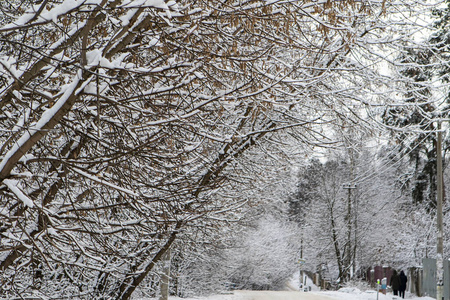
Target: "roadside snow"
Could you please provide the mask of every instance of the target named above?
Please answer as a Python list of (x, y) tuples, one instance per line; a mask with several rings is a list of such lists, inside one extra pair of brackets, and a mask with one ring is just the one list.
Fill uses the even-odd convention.
[[(223, 294), (213, 295), (206, 297), (183, 298), (175, 297), (169, 297), (169, 300), (252, 300), (256, 299), (260, 300), (273, 299), (277, 300), (278, 299), (289, 300), (293, 299), (298, 300), (318, 300), (322, 299), (339, 300), (400, 300), (402, 299), (389, 292), (385, 295), (379, 292), (377, 296), (377, 291), (369, 289), (362, 291), (357, 287), (346, 287), (336, 291), (321, 291), (320, 288), (313, 284), (312, 280), (309, 278), (306, 279), (306, 291), (299, 291), (300, 282), (299, 278), (299, 274), (295, 274), (291, 280), (287, 284), (286, 291), (274, 292), (276, 291), (233, 291), (228, 294)], [(415, 300), (435, 300), (434, 298), (428, 297), (418, 297), (407, 292), (404, 299)], [(158, 298), (137, 298), (136, 300), (158, 300)]]
[[(396, 300), (396, 299), (400, 300), (401, 298), (397, 296), (393, 296), (392, 292), (385, 295), (380, 292), (377, 299), (377, 292), (372, 290), (365, 291), (363, 292), (356, 288), (344, 288), (337, 291), (322, 291), (319, 293), (341, 300), (377, 300), (375, 299), (382, 300)], [(406, 293), (405, 299), (420, 300), (435, 300), (434, 298), (428, 297), (419, 297)]]
[[(323, 299), (338, 300), (398, 300), (402, 299), (389, 293), (385, 295), (379, 292), (377, 299), (377, 291), (367, 291), (363, 292), (357, 289), (350, 288), (352, 289), (345, 288), (338, 291), (326, 291), (304, 292), (296, 291), (298, 292), (286, 292), (262, 291), (258, 292), (238, 291), (234, 291), (233, 294), (218, 295), (214, 295), (207, 297), (183, 298), (175, 297), (169, 297), (169, 300), (252, 300), (257, 299), (261, 300), (271, 299), (280, 300), (278, 299), (312, 300), (319, 300)], [(435, 300), (434, 298), (426, 297), (417, 297), (413, 295), (407, 294), (406, 295), (405, 299), (414, 300)], [(136, 300), (156, 300), (159, 298), (141, 298)], [(290, 293), (288, 298), (286, 293)], [(258, 294), (257, 298), (254, 297)], [(267, 295), (263, 294), (267, 293)]]
[(6, 179), (2, 181), (18, 198), (20, 200), (27, 206), (31, 208), (33, 208), (34, 204), (32, 200), (21, 191), (17, 185), (19, 181)]

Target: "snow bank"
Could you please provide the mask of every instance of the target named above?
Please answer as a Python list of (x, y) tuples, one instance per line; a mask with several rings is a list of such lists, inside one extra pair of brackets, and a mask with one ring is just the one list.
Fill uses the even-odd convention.
[[(377, 292), (374, 290), (361, 291), (356, 288), (343, 288), (338, 291), (322, 291), (319, 293), (340, 300), (377, 300), (375, 299), (382, 300), (399, 300), (403, 298), (395, 296), (391, 293), (388, 293), (385, 295), (380, 292), (377, 299)], [(435, 300), (434, 298), (426, 297), (418, 297), (412, 294), (406, 293), (405, 299), (416, 300)]]
[[(317, 299), (324, 299), (320, 296), (325, 296), (331, 299), (340, 300), (377, 300), (377, 295), (376, 291), (369, 291), (363, 292), (357, 289), (354, 290), (345, 288), (343, 291), (330, 291), (302, 292), (298, 292), (298, 300), (306, 299), (302, 297), (306, 295), (307, 299), (315, 299), (317, 295)], [(213, 295), (208, 297), (188, 298), (169, 297), (169, 300), (245, 300), (242, 294), (237, 291), (237, 295), (232, 294), (230, 295)], [(397, 296), (393, 296), (391, 292), (386, 295), (380, 293), (378, 296), (378, 300), (401, 300)], [(405, 299), (414, 300), (435, 300), (434, 298), (426, 297), (416, 297), (416, 296), (407, 294)], [(137, 298), (133, 300), (156, 300), (159, 298)], [(291, 297), (288, 299), (292, 299)]]
[[(300, 300), (305, 299), (302, 295), (307, 297), (307, 299), (315, 299), (317, 295), (317, 299), (324, 299), (320, 296), (325, 296), (331, 299), (340, 300), (401, 300), (401, 298), (395, 296), (391, 293), (383, 294), (380, 291), (377, 298), (377, 290), (368, 290), (362, 291), (357, 287), (344, 287), (337, 291), (320, 291), (320, 288), (314, 285), (311, 279), (307, 276), (306, 287), (311, 287), (311, 291), (305, 292), (299, 290), (300, 283), (299, 278), (299, 274), (294, 274), (293, 278), (287, 283), (287, 290), (294, 290), (298, 291), (298, 298)], [(246, 300), (250, 299), (243, 296), (243, 292), (237, 291), (234, 293), (213, 295), (206, 297), (185, 298), (169, 297), (169, 300)], [(415, 300), (435, 300), (434, 298), (426, 297), (418, 297), (407, 292), (404, 299)], [(136, 298), (135, 300), (158, 300), (158, 298)], [(268, 293), (274, 293), (273, 291)], [(294, 299), (297, 299), (295, 295)], [(292, 297), (288, 298), (292, 300)]]

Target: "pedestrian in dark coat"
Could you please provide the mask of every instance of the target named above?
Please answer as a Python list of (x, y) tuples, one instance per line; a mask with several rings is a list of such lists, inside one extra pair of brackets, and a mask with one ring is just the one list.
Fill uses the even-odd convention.
[(400, 278), (396, 270), (393, 270), (393, 273), (390, 280), (390, 284), (393, 291), (393, 293), (396, 297), (398, 294), (398, 290), (399, 292), (401, 281), (400, 283)]
[(401, 271), (399, 277), (400, 281), (399, 296), (403, 298), (405, 298), (405, 294), (407, 279), (407, 277), (403, 271)]

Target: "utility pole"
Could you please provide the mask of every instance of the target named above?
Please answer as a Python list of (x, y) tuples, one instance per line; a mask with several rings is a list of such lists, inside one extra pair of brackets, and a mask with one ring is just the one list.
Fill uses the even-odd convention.
[(171, 250), (169, 249), (164, 253), (162, 262), (163, 264), (163, 268), (162, 273), (160, 279), (160, 295), (159, 300), (168, 300), (169, 296), (170, 271), (171, 259)]
[[(354, 241), (353, 248), (352, 267), (352, 271), (353, 275), (356, 274), (356, 260), (358, 240), (358, 198), (356, 194), (354, 194), (354, 210), (353, 208), (354, 214)], [(354, 185), (354, 186), (356, 190), (356, 185)]]
[(344, 183), (343, 188), (348, 190), (347, 214), (347, 235), (348, 233), (347, 242), (347, 253), (343, 254), (345, 255), (345, 260), (346, 264), (344, 267), (346, 270), (346, 276), (349, 280), (352, 276), (352, 266), (351, 268), (353, 254), (352, 256), (351, 236), (352, 230), (352, 206), (351, 191), (352, 189), (356, 189), (356, 185), (352, 184), (348, 183), (350, 184), (345, 184)]
[[(300, 270), (299, 279), (300, 284), (299, 286), (302, 291), (306, 288), (305, 287), (303, 265), (305, 261), (303, 258), (303, 236), (302, 237), (301, 242), (300, 253), (299, 266)], [(301, 234), (303, 235), (303, 233)]]
[(442, 207), (443, 203), (443, 183), (442, 150), (442, 140), (441, 123), (442, 122), (438, 121), (437, 130), (437, 143), (436, 147), (437, 165), (437, 249), (436, 268), (437, 272), (436, 275), (437, 285), (436, 300), (444, 300), (444, 296), (443, 294), (444, 290), (443, 286), (444, 282), (443, 257), (443, 211)]

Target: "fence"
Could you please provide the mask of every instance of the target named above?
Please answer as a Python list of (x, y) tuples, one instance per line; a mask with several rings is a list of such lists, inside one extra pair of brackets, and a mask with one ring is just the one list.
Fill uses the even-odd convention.
[[(408, 268), (407, 273), (408, 278), (407, 287), (407, 291), (420, 297), (425, 296), (436, 298), (436, 290), (437, 286), (436, 277), (436, 259), (424, 258), (422, 261), (422, 267), (414, 267)], [(388, 285), (390, 285), (390, 279), (393, 270), (389, 267), (374, 266), (375, 267), (368, 269), (365, 278), (372, 287), (376, 287), (377, 279), (387, 278)], [(444, 300), (450, 300), (450, 260), (444, 260)], [(332, 287), (329, 281), (325, 280), (317, 273), (313, 274), (309, 274), (313, 279), (315, 284), (323, 289), (331, 289)]]
[[(436, 279), (436, 260), (429, 258), (424, 258), (423, 261), (423, 295), (431, 297), (436, 298), (436, 288), (437, 284)], [(444, 300), (450, 300), (450, 263), (448, 260), (444, 260)]]
[(420, 297), (424, 295), (423, 288), (423, 268), (421, 267), (412, 267), (408, 269), (408, 275), (407, 273), (408, 278), (407, 287), (407, 291)]
[[(407, 289), (408, 292), (415, 294), (418, 296), (424, 296), (423, 277), (423, 271), (422, 267), (411, 267), (406, 271), (408, 276)], [(390, 267), (384, 266), (385, 267), (380, 266), (376, 266), (369, 269), (366, 274), (365, 279), (369, 283), (371, 287), (376, 288), (377, 280), (381, 280), (383, 278), (387, 278), (388, 285), (390, 285), (390, 279), (394, 270)], [(435, 282), (434, 284), (429, 284), (428, 290), (432, 285), (435, 286)]]

